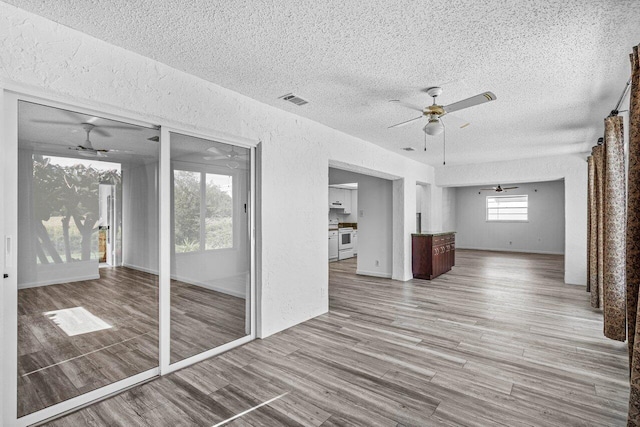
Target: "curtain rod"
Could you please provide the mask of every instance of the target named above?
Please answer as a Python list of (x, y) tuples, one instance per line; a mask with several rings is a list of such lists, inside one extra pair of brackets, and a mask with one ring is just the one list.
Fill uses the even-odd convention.
[(619, 99), (614, 109), (610, 112), (610, 117), (616, 116), (618, 115), (620, 106), (626, 95), (630, 87), (631, 82), (631, 78), (629, 78)]

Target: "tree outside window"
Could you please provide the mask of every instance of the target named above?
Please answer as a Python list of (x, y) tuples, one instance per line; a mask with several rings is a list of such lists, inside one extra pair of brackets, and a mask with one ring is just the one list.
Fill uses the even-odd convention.
[(233, 248), (233, 199), (232, 176), (181, 170), (174, 170), (174, 197), (175, 249), (176, 253), (182, 253), (229, 248)]

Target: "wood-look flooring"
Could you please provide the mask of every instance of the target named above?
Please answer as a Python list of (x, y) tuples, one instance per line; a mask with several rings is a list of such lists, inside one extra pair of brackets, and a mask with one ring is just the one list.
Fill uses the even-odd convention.
[(257, 340), (219, 356), (129, 390), (48, 424), (52, 426), (212, 426), (275, 397), (271, 402), (230, 422), (228, 426), (563, 426), (625, 426), (628, 394), (626, 344), (605, 339), (602, 334), (602, 314), (591, 308), (584, 286), (564, 285), (562, 256), (499, 253), (459, 250), (454, 270), (431, 281), (415, 280), (404, 282), (355, 275), (355, 259), (330, 263), (330, 312), (262, 340)]
[[(22, 416), (158, 366), (158, 291), (157, 276), (124, 267), (99, 269), (101, 279), (23, 289), (18, 291), (18, 415)], [(244, 336), (245, 300), (178, 281), (172, 281), (171, 361), (177, 361)], [(70, 337), (43, 313), (72, 307), (82, 307), (113, 327)]]

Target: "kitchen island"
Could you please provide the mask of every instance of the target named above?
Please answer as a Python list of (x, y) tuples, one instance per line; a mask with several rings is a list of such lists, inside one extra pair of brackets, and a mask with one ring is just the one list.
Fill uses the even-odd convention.
[(430, 280), (451, 270), (455, 263), (455, 232), (451, 231), (434, 231), (417, 234), (412, 234), (412, 270), (414, 278)]

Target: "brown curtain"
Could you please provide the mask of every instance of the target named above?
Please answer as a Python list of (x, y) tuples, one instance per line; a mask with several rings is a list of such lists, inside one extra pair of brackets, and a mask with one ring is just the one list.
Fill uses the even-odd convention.
[(604, 335), (614, 340), (625, 341), (626, 337), (626, 261), (625, 257), (626, 245), (625, 239), (626, 221), (626, 189), (623, 137), (623, 118), (619, 116), (614, 116), (605, 118), (604, 167), (604, 281), (603, 285), (604, 299)]
[(594, 160), (595, 180), (595, 219), (596, 225), (595, 236), (596, 251), (595, 256), (596, 264), (595, 268), (596, 272), (595, 284), (592, 282), (591, 293), (591, 306), (601, 309), (604, 305), (603, 298), (604, 294), (603, 290), (604, 276), (604, 146), (598, 145), (592, 149), (592, 156)]
[(640, 426), (640, 330), (636, 329), (636, 321), (638, 314), (638, 294), (640, 290), (640, 61), (638, 55), (638, 47), (634, 47), (631, 57), (631, 69), (632, 67), (629, 116), (630, 120), (629, 139), (628, 201), (627, 219), (626, 254), (627, 293), (628, 315), (630, 375), (630, 393), (628, 426)]
[(590, 293), (591, 287), (591, 274), (592, 258), (595, 248), (595, 244), (592, 238), (591, 232), (592, 228), (591, 220), (595, 213), (595, 203), (594, 205), (595, 197), (594, 192), (595, 184), (594, 180), (595, 176), (593, 157), (589, 156), (587, 159), (588, 167), (588, 185), (587, 224), (587, 276), (586, 291)]
[(596, 194), (596, 166), (595, 157), (592, 155), (588, 157), (588, 252), (587, 265), (588, 263), (587, 291), (591, 293), (591, 303), (592, 307), (596, 308), (600, 307), (600, 294), (598, 284), (598, 230)]

